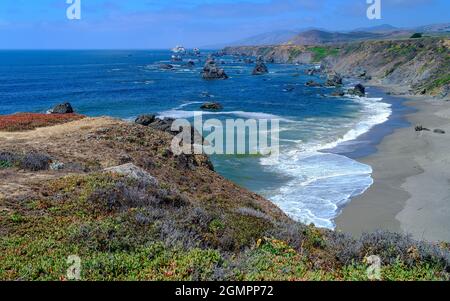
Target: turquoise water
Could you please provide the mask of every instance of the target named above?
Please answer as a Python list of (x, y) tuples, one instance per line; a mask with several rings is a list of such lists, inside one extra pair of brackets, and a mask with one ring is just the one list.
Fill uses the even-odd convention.
[[(304, 74), (303, 70), (311, 66), (268, 64), (270, 73), (263, 76), (251, 76), (253, 65), (247, 65), (227, 56), (217, 59), (230, 77), (227, 81), (204, 81), (200, 75), (207, 52), (200, 58), (192, 57), (196, 63), (195, 69), (184, 67), (185, 62), (174, 63), (175, 70), (159, 70), (159, 63), (170, 63), (171, 52), (160, 50), (147, 51), (0, 51), (0, 114), (9, 114), (17, 112), (45, 112), (56, 103), (70, 101), (78, 113), (94, 116), (108, 115), (130, 120), (142, 113), (155, 113), (162, 117), (191, 118), (202, 102), (217, 101), (223, 105), (224, 110), (218, 114), (203, 116), (222, 119), (231, 118), (280, 119), (280, 135), (281, 153), (279, 162), (272, 164), (268, 158), (258, 157), (213, 156), (212, 160), (218, 172), (235, 182), (270, 199), (295, 219), (323, 227), (334, 228), (333, 220), (345, 204), (354, 196), (363, 193), (372, 183), (371, 168), (345, 156), (322, 151), (355, 139), (376, 125), (386, 121), (391, 112), (391, 107), (380, 98), (370, 98), (370, 89), (368, 98), (325, 97), (332, 91), (326, 88), (311, 88), (304, 85), (310, 79), (321, 80)], [(294, 87), (294, 91), (286, 92), (289, 87)]]

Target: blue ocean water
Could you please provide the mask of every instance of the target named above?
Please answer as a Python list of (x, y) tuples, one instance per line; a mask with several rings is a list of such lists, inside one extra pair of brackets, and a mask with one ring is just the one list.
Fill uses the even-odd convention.
[[(68, 101), (73, 105), (77, 112), (91, 116), (106, 115), (130, 120), (142, 113), (156, 113), (160, 116), (184, 118), (191, 118), (202, 102), (211, 101), (220, 102), (225, 109), (212, 117), (221, 119), (230, 118), (280, 118), (280, 138), (281, 150), (280, 161), (273, 165), (268, 158), (251, 156), (211, 156), (217, 171), (238, 184), (267, 197), (295, 219), (322, 227), (334, 228), (333, 220), (345, 204), (353, 197), (362, 193), (372, 184), (371, 167), (339, 154), (324, 151), (355, 139), (376, 125), (386, 121), (391, 113), (390, 105), (381, 98), (354, 98), (346, 97), (338, 98), (324, 96), (330, 93), (330, 89), (305, 87), (305, 83), (310, 79), (321, 80), (304, 74), (304, 70), (311, 66), (268, 64), (270, 73), (263, 76), (251, 76), (253, 65), (243, 63), (227, 56), (216, 59), (231, 78), (224, 81), (205, 81), (199, 76), (208, 52), (199, 57), (185, 57), (183, 62), (170, 62), (171, 52), (163, 50), (141, 51), (0, 51), (0, 114), (9, 114), (17, 112), (45, 112), (55, 104)], [(176, 67), (172, 70), (162, 70), (158, 67), (162, 63), (170, 63)], [(195, 68), (189, 68), (184, 65), (189, 58), (196, 62)]]

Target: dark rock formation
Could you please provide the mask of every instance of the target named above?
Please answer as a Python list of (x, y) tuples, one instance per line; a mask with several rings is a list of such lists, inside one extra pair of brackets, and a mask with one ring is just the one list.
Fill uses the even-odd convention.
[(338, 89), (336, 90), (335, 91), (331, 93), (331, 96), (337, 97), (341, 97), (345, 95), (344, 91)]
[(171, 130), (172, 123), (176, 120), (172, 118), (167, 118), (161, 119), (157, 118), (159, 119), (155, 119), (154, 122), (150, 123), (149, 126), (150, 127), (155, 129), (158, 130), (171, 133), (173, 134), (177, 134), (176, 133)]
[(257, 59), (255, 68), (254, 69), (252, 74), (255, 75), (262, 75), (268, 73), (268, 69), (263, 60), (262, 56), (259, 56)]
[(426, 131), (430, 131), (430, 129), (426, 128), (421, 125), (417, 125), (415, 128), (416, 133), (417, 132)]
[(446, 132), (444, 130), (440, 129), (436, 129), (435, 128), (434, 133), (441, 134), (445, 134)]
[(309, 87), (320, 87), (323, 85), (319, 83), (312, 80), (309, 80), (305, 85)]
[(203, 69), (202, 76), (203, 79), (208, 80), (224, 79), (228, 79), (228, 77), (223, 69), (217, 67), (214, 59), (210, 57), (211, 58), (208, 58)]
[(154, 122), (156, 120), (156, 116), (154, 115), (141, 115), (136, 118), (135, 123), (138, 124), (145, 126), (147, 126)]
[(295, 90), (295, 87), (291, 85), (287, 85), (283, 90), (285, 92), (291, 92)]
[(204, 103), (200, 108), (203, 110), (222, 110), (223, 108), (223, 106), (219, 103), (207, 102), (209, 103)]
[(195, 62), (193, 60), (189, 60), (186, 64), (187, 67), (190, 68), (194, 67), (195, 66)]
[(337, 73), (333, 73), (328, 75), (327, 80), (325, 85), (333, 87), (340, 86), (343, 84), (343, 80), (341, 75)]
[(366, 96), (365, 95), (365, 88), (362, 84), (358, 84), (353, 88), (355, 89), (350, 89), (348, 90), (348, 94), (357, 96), (362, 97)]
[(165, 70), (170, 70), (174, 68), (174, 66), (170, 64), (161, 64), (160, 63), (159, 68)]
[(54, 107), (54, 108), (49, 111), (49, 113), (54, 114), (67, 114), (74, 113), (74, 111), (70, 103), (62, 103), (64, 104), (59, 104)]

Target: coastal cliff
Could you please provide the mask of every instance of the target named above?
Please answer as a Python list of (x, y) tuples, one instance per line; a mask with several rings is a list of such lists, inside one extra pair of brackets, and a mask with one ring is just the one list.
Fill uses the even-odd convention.
[(377, 254), (383, 262), (382, 279), (400, 280), (449, 279), (450, 256), (448, 243), (434, 244), (416, 241), (404, 235), (382, 232), (363, 235), (359, 240), (347, 235), (306, 225), (293, 221), (268, 200), (237, 186), (214, 172), (207, 156), (175, 156), (170, 150), (171, 134), (157, 129), (110, 118), (67, 117), (65, 121), (59, 115), (45, 116), (29, 114), (26, 121), (14, 115), (0, 117), (0, 280), (66, 280), (67, 258), (71, 255), (79, 256), (82, 266), (82, 280), (351, 280), (367, 280), (367, 256)]
[(450, 88), (450, 38), (422, 38), (420, 39), (387, 40), (377, 41), (368, 41), (331, 45), (309, 46), (280, 45), (276, 46), (258, 46), (228, 47), (223, 50), (224, 54), (243, 56), (263, 56), (266, 61), (277, 63), (295, 63), (306, 64), (321, 63), (326, 67), (349, 77), (357, 77), (363, 74), (366, 79), (371, 79), (373, 84), (394, 85), (401, 88), (396, 90), (401, 94), (416, 95), (430, 95), (448, 99)]

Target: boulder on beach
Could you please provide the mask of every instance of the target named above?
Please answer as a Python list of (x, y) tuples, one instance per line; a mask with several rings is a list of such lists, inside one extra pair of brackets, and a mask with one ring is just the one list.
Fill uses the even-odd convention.
[(224, 70), (216, 66), (216, 64), (215, 60), (211, 57), (209, 57), (206, 61), (202, 74), (202, 78), (206, 80), (229, 79), (228, 78), (228, 77)]
[(328, 75), (327, 80), (325, 85), (328, 86), (334, 87), (337, 86), (341, 86), (343, 83), (343, 79), (341, 75), (337, 73), (333, 73)]
[(154, 122), (156, 120), (156, 116), (154, 115), (141, 115), (136, 118), (135, 123), (138, 124), (145, 126), (147, 126)]
[(49, 111), (49, 113), (54, 114), (67, 114), (74, 113), (74, 111), (70, 103), (66, 102), (68, 103), (64, 103), (56, 105), (56, 106)]
[(219, 103), (211, 102), (207, 102), (209, 103), (204, 103), (200, 108), (203, 110), (222, 110), (223, 108), (223, 106)]
[(357, 84), (353, 89), (349, 89), (347, 93), (351, 95), (359, 96), (360, 97), (364, 97), (365, 95), (365, 87), (361, 84)]
[(256, 63), (256, 65), (252, 73), (254, 75), (262, 75), (268, 73), (268, 69), (262, 57), (263, 56), (258, 56)]
[(421, 125), (416, 125), (415, 127), (415, 131), (417, 132), (426, 131), (430, 131), (430, 129), (426, 128)]

